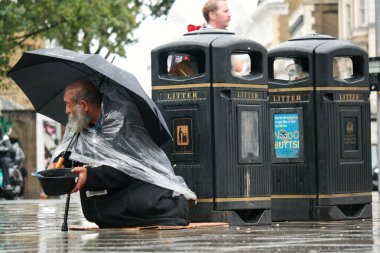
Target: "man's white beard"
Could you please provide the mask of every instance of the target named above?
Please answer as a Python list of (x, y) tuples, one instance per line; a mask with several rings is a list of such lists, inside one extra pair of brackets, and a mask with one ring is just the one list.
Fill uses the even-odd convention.
[(89, 115), (85, 114), (82, 110), (82, 107), (80, 106), (76, 107), (75, 108), (75, 114), (74, 116), (71, 112), (68, 117), (68, 118), (71, 123), (72, 129), (75, 133), (79, 133), (88, 126), (91, 120)]

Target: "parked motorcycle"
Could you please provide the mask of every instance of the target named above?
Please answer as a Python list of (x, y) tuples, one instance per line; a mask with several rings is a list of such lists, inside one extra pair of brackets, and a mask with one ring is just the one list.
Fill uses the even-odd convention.
[(3, 135), (3, 137), (0, 141), (0, 159), (4, 159), (8, 163), (9, 169), (9, 184), (5, 186), (3, 178), (4, 172), (4, 168), (0, 167), (0, 198), (4, 198), (8, 200), (14, 199), (18, 197), (22, 197), (24, 193), (25, 183), (24, 179), (27, 175), (27, 170), (23, 166), (23, 162), (25, 158), (25, 155), (21, 147), (19, 142), (16, 140), (11, 141), (8, 135)]

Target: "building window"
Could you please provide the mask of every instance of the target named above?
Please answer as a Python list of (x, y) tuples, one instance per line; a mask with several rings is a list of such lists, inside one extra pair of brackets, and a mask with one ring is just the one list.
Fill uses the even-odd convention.
[(365, 26), (366, 22), (365, 11), (366, 13), (365, 9), (366, 11), (366, 4), (365, 6), (366, 1), (364, 0), (360, 0), (359, 13), (359, 18), (360, 26)]
[(346, 31), (345, 37), (348, 39), (352, 37), (351, 31), (352, 25), (352, 23), (351, 8), (350, 4), (347, 4), (346, 7), (346, 15), (347, 19), (346, 17), (347, 22)]

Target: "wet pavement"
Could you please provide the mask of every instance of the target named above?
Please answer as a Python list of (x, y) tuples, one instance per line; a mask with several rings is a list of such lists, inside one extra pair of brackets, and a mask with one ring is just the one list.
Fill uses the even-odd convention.
[[(373, 192), (373, 220), (361, 220), (322, 222), (275, 222), (269, 226), (229, 227), (225, 228), (221, 227), (173, 230), (136, 230), (110, 229), (62, 232), (61, 227), (64, 215), (65, 199), (0, 201), (0, 252), (275, 252), (279, 251), (286, 252), (380, 252), (380, 213), (379, 193)], [(85, 220), (77, 203), (72, 200), (70, 205), (68, 225), (90, 225)]]

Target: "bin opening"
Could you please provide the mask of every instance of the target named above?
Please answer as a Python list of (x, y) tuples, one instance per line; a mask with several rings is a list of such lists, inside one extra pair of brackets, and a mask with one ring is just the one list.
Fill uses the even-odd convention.
[(308, 61), (306, 57), (302, 57), (296, 56), (298, 57), (280, 57), (275, 59), (273, 63), (273, 76), (270, 76), (270, 78), (284, 81), (291, 82), (301, 80), (307, 80), (309, 77), (309, 66)]
[(351, 58), (349, 57), (334, 57), (333, 60), (333, 75), (334, 79), (340, 81), (350, 79), (353, 75), (353, 63)]
[(233, 76), (240, 77), (248, 75), (251, 73), (251, 59), (248, 53), (232, 53), (231, 56), (231, 64), (232, 68), (231, 69), (231, 73)]
[(333, 77), (336, 81), (345, 82), (352, 82), (360, 79), (364, 77), (364, 70), (363, 66), (364, 62), (363, 58), (359, 56), (335, 56), (332, 60), (332, 73)]
[(205, 70), (205, 55), (201, 52), (184, 53), (180, 52), (171, 53), (167, 54), (164, 58), (166, 63), (161, 65), (167, 67), (161, 69), (159, 74), (170, 77), (181, 78), (189, 78), (203, 74), (204, 74)]
[(262, 54), (259, 52), (239, 50), (234, 50), (231, 54), (230, 58), (231, 68), (231, 74), (232, 76), (247, 80), (250, 80), (263, 74), (262, 64), (263, 58)]

